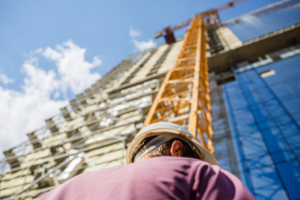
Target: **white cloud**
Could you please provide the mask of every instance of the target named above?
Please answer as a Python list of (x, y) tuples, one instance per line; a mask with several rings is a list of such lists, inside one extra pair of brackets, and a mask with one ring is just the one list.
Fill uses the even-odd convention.
[(44, 50), (46, 51), (42, 51), (38, 50), (35, 52), (41, 53), (47, 58), (53, 60), (57, 60), (61, 58), (62, 56), (62, 54), (56, 51), (49, 47), (48, 47)]
[[(59, 113), (59, 108), (66, 106), (68, 103), (68, 99), (57, 100), (61, 94), (70, 89), (73, 93), (77, 94), (82, 92), (88, 87), (99, 79), (101, 75), (97, 73), (91, 73), (90, 70), (102, 63), (98, 57), (94, 57), (93, 61), (89, 62), (85, 60), (85, 53), (86, 49), (78, 47), (72, 41), (68, 41), (53, 49), (48, 46), (45, 50), (41, 49), (36, 50), (23, 64), (22, 69), (26, 76), (22, 87), (22, 91), (11, 90), (0, 87), (0, 151), (2, 151), (15, 146), (27, 139), (26, 134), (35, 130), (45, 125), (45, 119), (49, 118)], [(41, 55), (55, 62), (57, 73), (53, 70), (46, 71), (39, 67), (37, 55)]]
[(45, 57), (56, 62), (58, 72), (61, 78), (61, 85), (63, 92), (70, 88), (74, 94), (78, 94), (101, 78), (100, 74), (96, 73), (92, 73), (89, 71), (93, 68), (102, 64), (102, 61), (98, 57), (94, 56), (92, 63), (85, 61), (85, 55), (86, 49), (79, 47), (69, 40), (69, 41), (63, 43), (64, 46), (58, 45), (55, 50), (49, 47), (45, 49), (41, 54)]
[(5, 74), (0, 74), (0, 81), (4, 83), (5, 85), (10, 83), (14, 82), (14, 79), (12, 79), (8, 78)]
[(59, 85), (56, 79), (56, 74), (52, 71), (47, 72), (33, 65), (33, 63), (26, 61), (22, 67), (27, 77), (24, 80), (23, 91), (19, 92), (12, 90), (7, 90), (0, 87), (0, 128), (0, 147), (2, 151), (17, 145), (21, 142), (27, 139), (25, 134), (39, 128), (45, 124), (44, 120), (58, 113), (60, 107), (67, 105), (67, 101), (60, 100), (60, 101), (51, 100), (50, 94), (57, 89)]
[(156, 43), (152, 40), (151, 39), (148, 41), (137, 41), (135, 38), (141, 35), (141, 32), (132, 28), (130, 28), (129, 33), (129, 35), (132, 39), (132, 41), (136, 49), (139, 49), (137, 50), (141, 51), (152, 48), (156, 46)]
[(60, 97), (60, 93), (59, 92), (55, 92), (53, 98), (56, 99)]
[(151, 39), (148, 41), (138, 41), (134, 39), (132, 41), (134, 44), (136, 49), (140, 50), (141, 51), (152, 48), (156, 46), (156, 43), (152, 40)]
[(140, 36), (141, 34), (141, 32), (137, 30), (130, 28), (129, 33), (130, 37), (134, 38)]

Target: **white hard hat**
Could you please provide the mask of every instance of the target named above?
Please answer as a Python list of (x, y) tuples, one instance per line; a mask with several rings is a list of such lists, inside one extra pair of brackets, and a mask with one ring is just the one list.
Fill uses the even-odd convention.
[(146, 138), (154, 136), (159, 136), (163, 135), (164, 137), (154, 140), (156, 139), (150, 140), (151, 144), (144, 144), (149, 146), (150, 148), (145, 151), (141, 154), (138, 155), (140, 159), (144, 155), (151, 150), (168, 141), (174, 138), (178, 138), (183, 140), (188, 143), (193, 150), (205, 161), (211, 164), (215, 165), (219, 165), (217, 161), (211, 153), (201, 144), (199, 142), (188, 130), (176, 124), (171, 123), (167, 122), (159, 122), (150, 125), (142, 129), (136, 136), (129, 145), (126, 154), (126, 162), (131, 164), (133, 159), (132, 157), (134, 151), (139, 144)]

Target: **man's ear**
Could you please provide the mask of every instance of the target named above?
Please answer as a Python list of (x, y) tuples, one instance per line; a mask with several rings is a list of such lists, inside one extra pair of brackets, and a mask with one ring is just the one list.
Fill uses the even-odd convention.
[(181, 142), (177, 140), (175, 140), (172, 144), (170, 151), (171, 155), (172, 156), (181, 157), (182, 155), (182, 150), (183, 146)]

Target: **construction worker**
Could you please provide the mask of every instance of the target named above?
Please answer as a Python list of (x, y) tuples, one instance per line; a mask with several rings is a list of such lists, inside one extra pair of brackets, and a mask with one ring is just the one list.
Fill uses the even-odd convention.
[(126, 157), (127, 165), (112, 168), (100, 171), (78, 175), (41, 197), (41, 199), (135, 199), (203, 199), (207, 200), (220, 199), (255, 199), (239, 179), (227, 171), (220, 169), (216, 160), (187, 130), (178, 125), (165, 122), (159, 122), (148, 126), (142, 129), (136, 136), (130, 144), (127, 150)]

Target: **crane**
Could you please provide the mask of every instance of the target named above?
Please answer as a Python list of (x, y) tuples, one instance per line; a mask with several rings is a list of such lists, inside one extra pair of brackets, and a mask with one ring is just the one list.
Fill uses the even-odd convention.
[[(220, 21), (218, 13), (219, 12), (232, 7), (236, 4), (246, 0), (235, 0), (233, 1), (228, 3), (217, 8), (207, 10), (207, 11), (197, 14), (202, 16), (206, 26), (208, 26), (219, 23)], [(192, 19), (191, 19), (184, 21), (172, 27), (167, 27), (161, 31), (157, 32), (154, 36), (156, 39), (162, 37), (163, 35), (165, 39), (167, 44), (170, 44), (175, 42), (176, 40), (174, 35), (174, 31), (178, 30), (184, 27), (189, 25), (191, 23)]]
[(144, 122), (144, 126), (161, 121), (165, 121), (177, 124), (187, 128), (195, 137), (202, 142), (203, 146), (213, 153), (214, 149), (212, 141), (213, 132), (212, 127), (211, 107), (210, 102), (208, 68), (206, 54), (206, 43), (207, 43), (204, 31), (207, 26), (219, 23), (218, 12), (231, 7), (244, 0), (236, 0), (218, 8), (209, 10), (198, 14), (192, 19), (183, 22), (172, 27), (169, 27), (155, 34), (156, 39), (157, 38), (164, 36), (168, 44), (175, 42), (175, 38), (173, 32), (189, 24), (190, 26), (184, 37), (182, 46), (177, 58), (175, 60), (173, 65), (167, 73), (163, 81), (154, 101)]

